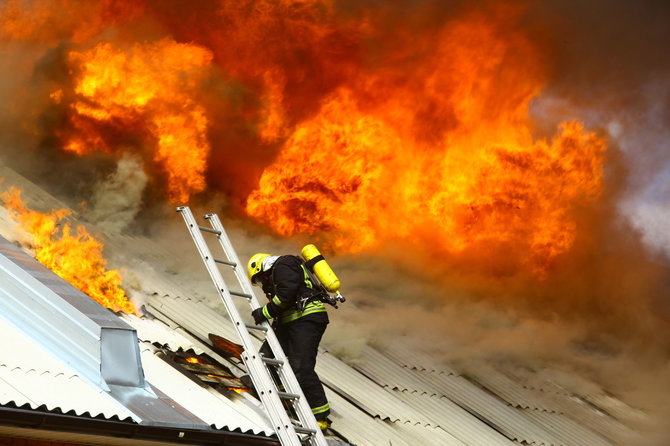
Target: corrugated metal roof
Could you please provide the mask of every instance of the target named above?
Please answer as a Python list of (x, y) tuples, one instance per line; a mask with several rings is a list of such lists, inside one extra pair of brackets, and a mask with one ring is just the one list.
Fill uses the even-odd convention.
[(499, 397), (515, 407), (551, 412), (560, 413), (564, 405), (558, 400), (562, 397), (556, 394), (532, 390), (524, 387), (517, 381), (513, 380), (506, 375), (498, 371), (489, 364), (479, 363), (474, 367), (469, 367), (468, 377), (495, 394)]
[[(418, 408), (421, 413), (430, 413), (432, 418), (440, 420), (440, 425), (460, 439), (469, 444), (480, 444), (482, 432), (481, 421), (454, 403), (449, 408), (443, 403), (450, 400), (434, 396), (444, 396), (449, 383), (454, 377), (453, 373), (438, 373), (434, 366), (432, 371), (423, 366), (419, 372), (405, 366), (401, 367), (385, 354), (368, 347), (364, 348), (354, 367), (380, 385), (392, 388), (410, 404)], [(483, 387), (515, 407), (560, 413), (564, 410), (575, 409), (577, 405), (574, 401), (566, 403), (564, 395), (531, 390), (527, 388), (485, 363), (477, 363), (469, 377), (477, 382), (474, 388)], [(598, 432), (605, 431), (611, 433), (613, 429), (626, 429), (608, 416), (600, 421), (608, 424), (604, 429), (592, 429)], [(516, 423), (529, 425), (537, 437), (539, 431), (531, 425), (544, 425), (535, 420), (524, 420), (515, 413)], [(493, 438), (487, 439), (487, 444), (503, 443), (508, 445), (510, 441), (496, 433)], [(544, 429), (543, 437), (545, 442), (557, 441), (552, 439), (553, 429)], [(489, 408), (489, 413), (498, 413), (492, 421), (503, 416), (500, 412), (502, 406)], [(460, 383), (466, 386), (472, 386), (469, 380)], [(488, 405), (492, 407), (491, 397), (487, 395)], [(457, 424), (448, 422), (458, 419)], [(449, 417), (440, 416), (449, 412)], [(553, 421), (557, 422), (561, 417), (556, 417)], [(564, 420), (566, 426), (571, 420)], [(593, 428), (592, 422), (586, 426)], [(480, 405), (485, 400), (480, 398)], [(525, 431), (517, 428), (519, 432)]]
[[(406, 362), (401, 355), (402, 347), (395, 346), (381, 351), (369, 347), (365, 347), (353, 368), (326, 352), (321, 353), (317, 362), (317, 371), (333, 396), (333, 400), (346, 401), (347, 411), (354, 411), (351, 417), (345, 411), (337, 415), (344, 423), (342, 434), (361, 444), (375, 444), (380, 435), (389, 435), (387, 428), (378, 433), (381, 420), (393, 427), (407, 425), (442, 429), (454, 439), (468, 445), (480, 445), (483, 438), (487, 445), (508, 445), (512, 442), (553, 445), (567, 444), (565, 438), (557, 435), (547, 423), (528, 416), (525, 411), (514, 408), (535, 407), (546, 410), (559, 411), (552, 398), (543, 398), (488, 367), (483, 367), (481, 383), (471, 381), (461, 376), (452, 368), (439, 369), (439, 364), (422, 353), (415, 354)], [(153, 296), (148, 299), (147, 309), (176, 322), (184, 331), (197, 335), (197, 341), (203, 341), (211, 330), (220, 334), (232, 329), (229, 321), (202, 301), (172, 296)], [(410, 444), (426, 440), (419, 436), (406, 439)], [(554, 419), (554, 424), (560, 421), (569, 427), (571, 420)], [(403, 435), (408, 436), (411, 429), (395, 430)], [(583, 426), (595, 438), (601, 438), (593, 430)], [(237, 335), (227, 333), (234, 342)], [(419, 430), (423, 435), (431, 430)]]
[[(359, 445), (377, 445), (391, 442), (395, 445), (408, 445), (421, 444), (418, 438), (408, 438), (406, 444), (399, 432), (390, 423), (383, 421), (393, 419), (419, 424), (427, 420), (388, 391), (376, 385), (363, 375), (328, 353), (320, 353), (317, 363), (317, 371), (325, 383), (332, 387), (326, 389), (333, 408), (334, 429)], [(152, 296), (147, 297), (146, 307), (153, 315), (170, 319), (169, 324), (175, 323), (187, 332), (197, 335), (198, 342), (206, 340), (208, 333), (213, 332), (221, 335), (233, 341), (237, 341), (237, 335), (226, 333), (225, 328), (233, 329), (228, 319), (209, 307), (202, 301), (186, 299), (174, 296)]]
[[(201, 349), (205, 349), (211, 357), (210, 342), (208, 336), (211, 333), (239, 343), (237, 332), (229, 319), (220, 312), (214, 310), (200, 300), (184, 298), (177, 296), (164, 295), (147, 297), (146, 310), (159, 319), (163, 320), (182, 336), (192, 343), (202, 345)], [(236, 368), (232, 373), (243, 374), (244, 367), (239, 359), (229, 359)], [(261, 342), (257, 341), (257, 347), (260, 347)]]
[(494, 365), (496, 369), (504, 373), (524, 387), (528, 389), (567, 396), (573, 395), (571, 391), (559, 385), (555, 382), (543, 372), (527, 365), (514, 364), (506, 363), (498, 363)]
[(23, 335), (20, 331), (0, 317), (0, 349), (3, 353), (0, 357), (0, 405), (7, 405), (12, 403), (18, 406), (28, 405), (32, 410), (44, 405), (49, 410), (60, 410), (64, 412), (73, 412), (78, 415), (89, 414), (93, 417), (101, 416), (107, 418), (131, 419), (132, 413), (115, 399), (98, 387), (83, 379), (69, 366), (56, 358), (52, 353)]
[(414, 424), (420, 423), (425, 425), (432, 424), (424, 416), (408, 406), (391, 392), (379, 386), (329, 353), (323, 353), (318, 357), (316, 370), (320, 378), (332, 388), (338, 388), (338, 393), (347, 395), (348, 399), (383, 420), (407, 422)]
[(225, 311), (221, 312), (215, 311), (200, 300), (175, 296), (165, 295), (163, 296), (151, 296), (147, 301), (146, 308), (151, 314), (164, 316), (169, 320), (173, 321), (193, 335), (204, 341), (208, 339), (209, 333), (213, 333), (228, 339), (236, 340), (238, 335), (228, 317), (224, 315)]
[(573, 445), (606, 446), (612, 446), (612, 443), (583, 426), (567, 417), (558, 414), (532, 410), (528, 410), (524, 413), (539, 425), (552, 434), (553, 442), (544, 444), (572, 446)]
[(422, 392), (437, 392), (433, 385), (414, 370), (404, 365), (400, 365), (385, 354), (368, 346), (362, 349), (354, 367), (359, 371), (378, 383), (380, 385), (389, 387), (392, 389), (417, 391)]
[(218, 392), (210, 392), (207, 385), (201, 386), (190, 380), (163, 360), (154, 355), (154, 350), (147, 344), (142, 350), (142, 357), (145, 371), (151, 379), (152, 384), (192, 413), (207, 423), (214, 426), (218, 429), (223, 429), (245, 433), (261, 434), (271, 436), (274, 432), (258, 403), (254, 409), (251, 402), (247, 402), (240, 396), (235, 403)]
[[(136, 330), (117, 316), (77, 290), (2, 238), (0, 244), (0, 322), (3, 358), (0, 362), (0, 404), (109, 419), (116, 418), (145, 425), (207, 430), (214, 426), (218, 429), (271, 436), (272, 432), (265, 420), (265, 414), (250, 402), (238, 397), (236, 403), (221, 395), (217, 395), (196, 384), (151, 353), (140, 354)], [(142, 328), (148, 338), (161, 338), (164, 343), (198, 348), (157, 320), (150, 322), (132, 316), (126, 317)], [(117, 374), (129, 364), (120, 359), (127, 359), (139, 374), (140, 380), (120, 381), (126, 376)], [(143, 368), (139, 358), (144, 357), (146, 363)], [(107, 345), (105, 335), (111, 336)], [(105, 375), (105, 366), (111, 371)]]
[[(423, 413), (430, 413), (433, 418), (440, 420), (440, 425), (468, 444), (477, 445), (481, 444), (484, 435), (480, 421), (445, 398), (435, 398), (436, 392), (440, 392), (440, 385), (436, 383), (430, 384), (431, 378), (439, 377), (439, 382), (445, 383), (456, 378), (452, 375), (438, 374), (434, 372), (421, 371), (428, 377), (424, 379), (413, 375), (405, 368), (395, 372), (393, 365), (379, 352), (369, 349), (362, 354), (358, 365), (363, 371), (376, 377), (379, 382), (387, 381), (394, 389), (420, 389), (429, 393), (409, 392), (395, 392), (404, 396), (405, 400), (416, 407)], [(555, 429), (548, 429), (546, 422), (539, 423), (524, 419), (524, 415), (511, 410), (503, 405), (494, 403), (495, 399), (476, 393), (482, 393), (468, 381), (462, 381), (458, 384), (451, 387), (461, 404), (470, 401), (470, 406), (481, 406), (476, 412), (483, 416), (488, 412), (489, 420), (511, 426), (516, 426), (515, 431), (507, 432), (516, 439), (541, 444), (559, 444), (563, 441), (570, 443), (570, 437), (553, 436)], [(479, 383), (491, 385), (511, 400), (520, 400), (526, 404), (516, 404), (521, 407), (547, 408), (551, 400), (546, 401), (529, 393), (510, 380), (486, 366), (482, 365), (482, 371), (476, 378), (486, 377)], [(510, 444), (509, 440), (491, 431), (493, 438), (486, 439), (486, 444)], [(603, 439), (582, 426), (579, 431), (584, 438), (592, 438), (602, 443)], [(561, 422), (563, 426), (569, 426), (574, 422), (558, 415), (550, 419), (555, 425)], [(447, 401), (451, 407), (451, 413), (447, 409)], [(538, 429), (535, 423), (547, 429)], [(490, 371), (489, 376), (483, 371)], [(555, 405), (551, 410), (557, 411)]]
[[(343, 435), (358, 444), (379, 444), (380, 438), (386, 438), (401, 445), (397, 432), (381, 420), (394, 420), (416, 424), (430, 424), (430, 422), (385, 389), (376, 385), (363, 375), (333, 356), (325, 352), (320, 354), (317, 363), (317, 370), (321, 379), (346, 397), (340, 396), (331, 389), (326, 390), (333, 399), (350, 408), (346, 411), (335, 409), (332, 417), (335, 421), (335, 430), (341, 430)], [(194, 333), (202, 340), (206, 339), (209, 332), (216, 331), (224, 336), (228, 335), (230, 340), (236, 340), (236, 333), (231, 335), (218, 327), (228, 327), (233, 330), (229, 320), (206, 305), (201, 301), (185, 299), (174, 296), (152, 296), (147, 299), (146, 307), (152, 314), (170, 318), (190, 333)], [(361, 418), (361, 410), (368, 415)], [(367, 426), (361, 430), (356, 427), (361, 425)], [(333, 401), (333, 407), (337, 407)]]
[(513, 440), (524, 441), (528, 443), (547, 444), (555, 443), (551, 434), (535, 424), (516, 409), (510, 406), (497, 397), (481, 389), (461, 376), (449, 375), (440, 380), (442, 384), (441, 388), (445, 396), (470, 412), (476, 414), (504, 435)]
[(625, 444), (634, 444), (639, 434), (618, 419), (609, 415), (609, 411), (600, 409), (598, 405), (594, 405), (591, 401), (596, 400), (602, 402), (603, 406), (611, 405), (617, 409), (613, 411), (625, 420), (632, 416), (645, 417), (642, 413), (626, 405), (613, 397), (609, 397), (601, 393), (588, 393), (592, 392), (600, 392), (599, 387), (593, 383), (589, 383), (582, 377), (573, 377), (563, 380), (565, 385), (572, 386), (571, 390), (552, 381), (552, 377), (561, 376), (562, 372), (546, 368), (542, 374), (526, 368), (511, 368), (507, 365), (495, 365), (503, 370), (505, 375), (513, 377), (512, 381), (535, 394), (540, 394), (551, 400), (551, 404), (564, 416), (584, 426), (614, 442), (621, 442)]
[(584, 397), (588, 402), (601, 409), (608, 414), (615, 418), (623, 421), (628, 420), (642, 421), (649, 418), (643, 412), (630, 406), (614, 396), (601, 392), (602, 393), (584, 395)]
[(93, 388), (77, 376), (70, 376), (48, 372), (38, 372), (34, 369), (26, 370), (19, 368), (12, 368), (2, 365), (0, 369), (0, 404), (5, 406), (11, 403), (19, 407), (26, 405), (33, 409), (44, 407), (49, 411), (73, 412), (78, 415), (101, 416), (107, 419), (115, 417), (122, 419), (129, 419), (132, 415), (128, 410), (116, 404)]
[[(116, 418), (129, 421), (134, 417), (134, 413), (102, 389), (79, 377), (76, 372), (38, 344), (26, 337), (12, 325), (0, 317), (0, 349), (4, 352), (0, 361), (0, 405), (27, 406), (33, 409), (43, 407), (50, 411), (73, 412), (80, 415), (109, 419)], [(212, 388), (197, 385), (154, 354), (154, 349), (148, 344), (141, 350), (145, 374), (152, 387), (168, 397), (208, 424), (220, 429), (270, 436), (274, 433), (258, 403), (255, 399), (232, 395), (237, 401), (232, 401)], [(165, 325), (157, 321), (152, 322), (133, 317), (128, 319), (145, 326), (145, 332), (166, 334), (162, 327), (154, 330), (146, 329), (149, 324)], [(167, 338), (175, 339), (173, 334)]]
[(402, 434), (403, 438), (409, 438), (416, 439), (411, 443), (414, 445), (429, 445), (452, 446), (465, 446), (465, 444), (439, 427), (413, 425), (406, 423), (394, 423), (393, 425), (394, 429)]
[(483, 423), (474, 416), (447, 398), (418, 392), (406, 391), (394, 391), (400, 398), (418, 412), (429, 415), (434, 422), (433, 426), (438, 426), (468, 446), (478, 446), (484, 444), (488, 446), (509, 446), (514, 443), (492, 428)]
[(137, 330), (138, 338), (140, 341), (153, 342), (160, 342), (161, 345), (168, 348), (173, 351), (183, 350), (185, 351), (192, 350), (197, 354), (201, 354), (205, 352), (201, 343), (191, 341), (175, 329), (170, 327), (160, 320), (141, 317), (131, 314), (120, 314), (119, 317), (127, 322)]
[(389, 444), (396, 446), (414, 446), (423, 443), (413, 436), (405, 435), (395, 429), (394, 423), (384, 421), (377, 417), (370, 417), (363, 413), (354, 405), (330, 389), (326, 387), (326, 394), (332, 409), (331, 418), (333, 422), (332, 428), (345, 438), (358, 446), (377, 446)]
[(458, 373), (443, 361), (439, 361), (430, 351), (419, 349), (416, 346), (403, 344), (401, 341), (396, 343), (388, 344), (378, 348), (385, 355), (400, 365), (416, 370), (446, 374), (456, 374)]

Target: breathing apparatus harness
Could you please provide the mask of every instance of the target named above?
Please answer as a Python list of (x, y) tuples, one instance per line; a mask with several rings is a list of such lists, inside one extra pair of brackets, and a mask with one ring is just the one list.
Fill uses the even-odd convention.
[(297, 305), (298, 310), (302, 311), (307, 303), (317, 299), (317, 298), (323, 302), (333, 306), (333, 307), (338, 308), (337, 302), (346, 302), (345, 297), (338, 292), (335, 296), (331, 296), (323, 285), (318, 279), (311, 269), (308, 261), (301, 264), (305, 269), (306, 273), (314, 287), (308, 292), (299, 298)]
[[(340, 284), (339, 280), (315, 245), (309, 244), (302, 248), (301, 253), (303, 260), (302, 265), (306, 274), (313, 285), (315, 293), (306, 293), (307, 295), (299, 299), (298, 309), (303, 309), (306, 304), (317, 297), (323, 302), (338, 308), (338, 302), (344, 303), (347, 299), (339, 292)], [(335, 295), (331, 296), (332, 291)]]
[[(302, 292), (298, 295), (295, 304), (291, 307), (298, 311), (302, 312), (309, 303), (315, 301), (320, 301), (338, 308), (337, 304), (345, 302), (346, 300), (339, 291), (340, 285), (340, 281), (330, 267), (323, 256), (314, 245), (307, 245), (301, 251), (302, 257), (296, 256), (291, 256), (300, 266), (303, 271), (304, 275), (305, 286)], [(276, 294), (275, 268), (271, 268), (270, 276), (265, 276), (266, 280), (261, 281), (263, 291), (268, 299), (271, 301)], [(334, 297), (329, 293), (335, 293)]]

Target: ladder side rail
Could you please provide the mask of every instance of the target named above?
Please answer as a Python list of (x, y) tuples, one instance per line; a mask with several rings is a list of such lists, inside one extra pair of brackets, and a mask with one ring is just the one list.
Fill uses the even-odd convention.
[[(266, 335), (266, 339), (276, 358), (284, 362), (285, 366), (278, 367), (277, 370), (281, 380), (286, 385), (286, 390), (292, 393), (298, 394), (300, 397), (295, 405), (296, 410), (302, 423), (308, 427), (315, 429), (316, 433), (313, 437), (315, 446), (328, 445), (318, 425), (300, 385), (297, 380), (288, 360), (274, 332), (271, 328)], [(238, 266), (242, 265), (230, 240), (217, 214), (209, 214), (204, 217), (209, 220), (213, 228), (219, 232), (218, 239), (229, 260), (237, 264)], [(235, 274), (244, 292), (254, 296), (249, 300), (253, 308), (258, 308), (260, 305), (256, 297), (246, 271), (242, 268), (235, 268)]]
[[(209, 214), (206, 218), (210, 220), (213, 228), (220, 232), (219, 240), (224, 251), (230, 260), (241, 266), (239, 259), (226, 232), (221, 223), (217, 215), (213, 214)], [(235, 274), (245, 293), (247, 293), (253, 296), (249, 301), (252, 309), (262, 307), (256, 297), (249, 279), (244, 270), (235, 268)], [(283, 361), (287, 364), (287, 358), (273, 330), (266, 333), (266, 338), (274, 354), (276, 359)], [(296, 379), (294, 387), (300, 388)], [(292, 388), (287, 390), (293, 391)]]
[[(274, 385), (267, 369), (261, 358), (245, 325), (239, 314), (226, 285), (201, 233), (197, 223), (188, 207), (179, 207), (179, 211), (185, 220), (190, 233), (222, 300), (224, 305), (230, 316), (246, 352), (242, 356), (257, 389), (262, 402), (268, 413), (282, 445), (287, 446), (300, 446), (301, 444), (298, 434), (284, 409), (277, 393), (274, 389)], [(268, 332), (273, 331), (268, 323), (264, 322)]]
[(229, 261), (238, 265), (234, 269), (234, 273), (239, 283), (242, 288), (242, 292), (250, 295), (249, 302), (253, 309), (257, 308), (261, 306), (255, 294), (254, 289), (250, 281), (244, 268), (244, 264), (241, 263), (233, 246), (219, 218), (216, 214), (208, 214), (204, 216), (210, 223), (217, 233), (218, 231), (217, 238), (221, 246)]

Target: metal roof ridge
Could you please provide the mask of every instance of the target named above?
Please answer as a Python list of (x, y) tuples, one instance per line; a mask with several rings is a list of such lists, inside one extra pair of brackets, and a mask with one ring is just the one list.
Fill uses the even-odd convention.
[[(23, 266), (9, 259), (18, 257), (22, 263), (32, 259), (24, 254), (25, 258), (21, 258), (19, 250), (0, 236), (0, 296), (0, 316), (35, 342), (41, 344), (85, 379), (97, 386), (108, 389), (101, 375), (99, 346), (100, 328), (89, 318), (59, 297), (55, 292), (28, 272)], [(76, 339), (71, 335), (77, 333)]]

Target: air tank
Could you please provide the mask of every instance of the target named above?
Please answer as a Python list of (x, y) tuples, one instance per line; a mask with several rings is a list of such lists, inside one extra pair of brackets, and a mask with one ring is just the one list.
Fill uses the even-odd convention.
[(314, 244), (308, 244), (302, 248), (301, 253), (306, 262), (306, 264), (325, 288), (330, 292), (339, 293), (340, 286), (340, 282), (338, 278)]

